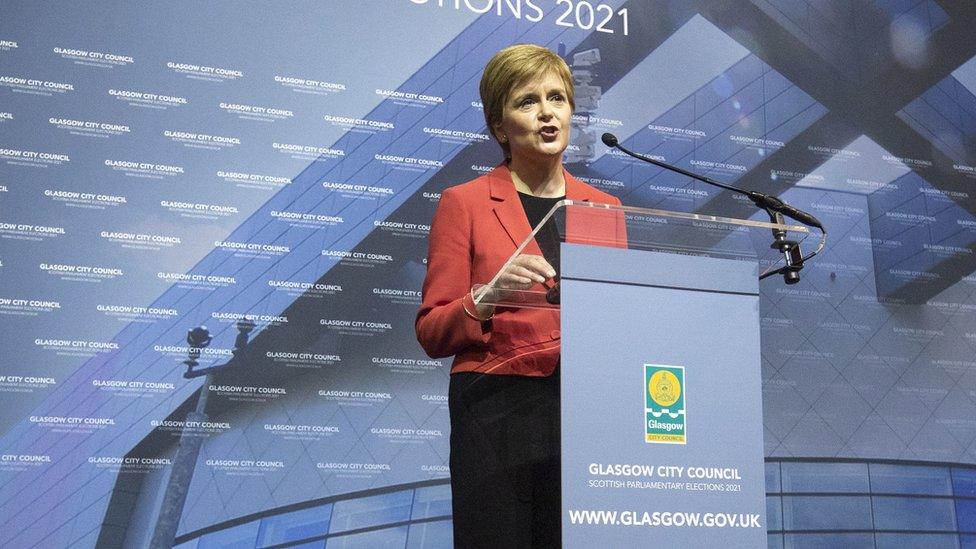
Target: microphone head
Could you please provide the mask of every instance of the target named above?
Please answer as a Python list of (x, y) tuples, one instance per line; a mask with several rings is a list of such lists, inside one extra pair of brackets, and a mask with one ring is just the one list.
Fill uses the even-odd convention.
[(617, 137), (611, 133), (604, 133), (602, 136), (602, 142), (606, 145), (610, 147), (616, 147), (618, 143)]

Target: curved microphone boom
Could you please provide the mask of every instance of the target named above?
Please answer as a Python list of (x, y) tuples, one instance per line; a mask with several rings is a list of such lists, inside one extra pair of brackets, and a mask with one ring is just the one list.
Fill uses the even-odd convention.
[(812, 215), (787, 204), (777, 197), (759, 192), (745, 189), (722, 183), (686, 170), (631, 151), (620, 145), (616, 136), (610, 133), (603, 133), (602, 142), (609, 147), (618, 149), (628, 155), (670, 171), (678, 173), (710, 185), (747, 196), (756, 206), (768, 213), (772, 222), (781, 224), (784, 216), (820, 230), (823, 236), (817, 250), (806, 256), (800, 254), (799, 244), (786, 239), (785, 231), (773, 231), (775, 240), (772, 246), (782, 252), (786, 260), (786, 267), (764, 274), (760, 278), (779, 273), (783, 274), (786, 284), (794, 284), (800, 280), (799, 274), (804, 262), (818, 253), (825, 246), (826, 232), (819, 220)]
[(711, 185), (745, 195), (762, 209), (775, 211), (802, 223), (823, 230), (822, 224), (812, 215), (789, 205), (776, 197), (755, 191), (748, 190), (725, 184), (683, 169), (631, 151), (620, 145), (616, 136), (610, 133), (603, 133), (602, 138), (603, 143), (610, 147), (618, 149), (631, 156), (674, 172), (684, 175)]

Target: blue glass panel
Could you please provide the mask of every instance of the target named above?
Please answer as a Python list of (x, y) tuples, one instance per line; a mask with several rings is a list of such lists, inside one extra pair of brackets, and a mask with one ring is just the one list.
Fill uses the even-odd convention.
[(415, 489), (413, 508), (411, 516), (413, 520), (440, 516), (448, 516), (452, 515), (451, 500), (452, 496), (450, 484)]
[(868, 470), (866, 463), (799, 463), (783, 462), (782, 467), (782, 484), (784, 493), (795, 492), (830, 492), (869, 493)]
[(784, 546), (783, 534), (770, 534), (767, 538), (767, 549), (782, 549)]
[(780, 471), (780, 462), (765, 463), (765, 483), (767, 492), (781, 492)]
[(966, 158), (972, 145), (974, 136), (973, 124), (976, 117), (972, 108), (975, 98), (955, 77), (950, 75), (905, 106), (897, 115), (931, 143), (951, 158), (959, 160)]
[(948, 468), (944, 467), (910, 466), (881, 464), (870, 464), (869, 468), (871, 477), (871, 489), (873, 493), (893, 493), (916, 494), (952, 495), (951, 481)]
[(332, 505), (331, 504), (278, 515), (262, 519), (258, 539), (258, 546), (271, 545), (323, 535), (328, 533)]
[(334, 504), (330, 532), (339, 532), (366, 527), (380, 525), (409, 520), (413, 494), (413, 490), (405, 490), (397, 492), (362, 498), (341, 501)]
[(315, 541), (302, 544), (288, 546), (289, 549), (324, 549), (325, 545), (325, 540), (319, 540)]
[(790, 549), (874, 549), (874, 540), (872, 534), (786, 534), (784, 548)]
[(876, 533), (876, 545), (877, 549), (956, 549), (959, 547), (957, 534), (896, 534)]
[(976, 535), (960, 535), (960, 545), (961, 549), (976, 549)]
[(976, 469), (972, 469), (952, 468), (953, 492), (955, 496), (963, 496), (976, 497)]
[(199, 540), (198, 549), (253, 549), (256, 543), (256, 539), (259, 527), (259, 521), (255, 521), (211, 533), (202, 536)]
[(326, 549), (403, 549), (405, 545), (408, 531), (408, 526), (399, 527), (329, 538), (326, 542)]
[(873, 502), (875, 525), (877, 530), (955, 530), (955, 516), (953, 504), (953, 500), (949, 499), (883, 497), (874, 497)]
[(976, 500), (966, 500), (960, 499), (955, 501), (956, 507), (956, 515), (958, 523), (958, 531), (967, 532), (976, 532)]
[(782, 511), (782, 504), (780, 496), (766, 496), (766, 515), (767, 531), (783, 530)]
[(191, 540), (178, 545), (174, 546), (174, 549), (197, 549), (199, 541), (199, 538), (195, 538)]
[(453, 544), (453, 533), (452, 522), (448, 520), (425, 523), (413, 524), (410, 526), (408, 539), (406, 549), (433, 549), (450, 548)]
[(863, 496), (783, 496), (783, 514), (784, 530), (855, 530), (859, 529), (872, 530), (870, 497)]

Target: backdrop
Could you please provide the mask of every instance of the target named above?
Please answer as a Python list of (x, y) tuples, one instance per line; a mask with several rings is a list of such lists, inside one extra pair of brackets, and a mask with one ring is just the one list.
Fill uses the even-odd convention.
[[(201, 440), (184, 507), (174, 510), (182, 540), (193, 540), (208, 527), (317, 500), (406, 486), (445, 487), (449, 427), (446, 401), (449, 359), (427, 359), (413, 337), (430, 221), (442, 190), (487, 172), (502, 159), (487, 133), (476, 90), (483, 66), (496, 50), (518, 41), (545, 44), (570, 62), (577, 85), (577, 109), (567, 165), (571, 172), (629, 205), (761, 219), (748, 202), (606, 150), (598, 135), (611, 130), (628, 147), (725, 182), (773, 193), (821, 218), (830, 232), (828, 246), (793, 287), (771, 278), (761, 284), (765, 455), (908, 459), (976, 464), (976, 216), (976, 47), (973, 9), (954, 2), (884, 0), (811, 4), (785, 1), (447, 0), (117, 3), (5, 2), (0, 23), (0, 517), (0, 545), (11, 547), (145, 545), (155, 524), (181, 432)], [(245, 357), (210, 381), (184, 378), (187, 330), (204, 324), (213, 337), (198, 367), (225, 364), (231, 357), (238, 319), (256, 322)], [(207, 422), (187, 418), (207, 382)], [(442, 489), (436, 514), (451, 514)]]

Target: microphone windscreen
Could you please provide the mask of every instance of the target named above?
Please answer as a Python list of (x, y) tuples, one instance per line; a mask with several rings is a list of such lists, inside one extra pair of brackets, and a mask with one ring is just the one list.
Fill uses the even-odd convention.
[(604, 133), (602, 136), (602, 142), (606, 145), (610, 147), (616, 147), (618, 143), (618, 140), (616, 136), (610, 133)]

